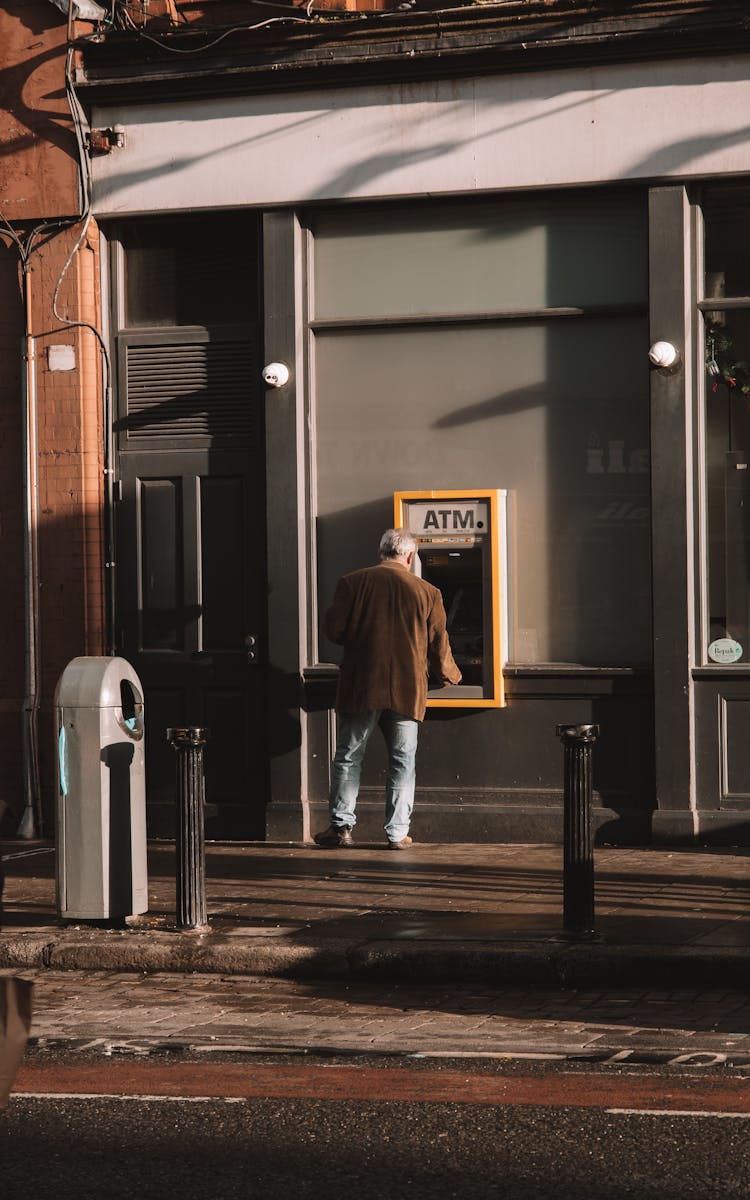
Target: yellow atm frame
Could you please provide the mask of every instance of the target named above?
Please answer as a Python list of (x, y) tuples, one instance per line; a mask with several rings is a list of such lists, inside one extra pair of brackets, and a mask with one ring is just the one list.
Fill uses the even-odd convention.
[[(490, 660), (483, 668), (482, 686), (461, 684), (428, 691), (427, 706), (437, 708), (501, 708), (506, 704), (502, 667), (505, 660), (508, 634), (507, 605), (507, 493), (504, 489), (468, 489), (458, 490), (399, 491), (394, 493), (394, 527), (407, 529), (416, 537), (419, 547), (447, 548), (478, 547), (482, 553), (482, 639), (484, 652), (490, 646)], [(420, 565), (415, 559), (415, 569), (420, 571)]]

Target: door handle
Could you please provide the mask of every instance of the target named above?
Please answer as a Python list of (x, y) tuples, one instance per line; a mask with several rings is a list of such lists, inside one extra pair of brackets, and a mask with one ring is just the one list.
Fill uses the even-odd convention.
[(246, 651), (247, 662), (250, 664), (256, 664), (258, 660), (258, 639), (256, 634), (247, 634), (244, 640)]

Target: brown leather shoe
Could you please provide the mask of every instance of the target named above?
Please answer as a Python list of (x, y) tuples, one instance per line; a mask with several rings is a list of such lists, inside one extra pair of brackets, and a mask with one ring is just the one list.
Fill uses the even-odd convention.
[(402, 850), (410, 848), (413, 844), (413, 839), (408, 835), (400, 840), (396, 841), (388, 839), (388, 848), (392, 850)]
[(317, 846), (328, 848), (351, 847), (353, 844), (353, 840), (350, 826), (339, 826), (331, 825), (328, 829), (314, 836), (314, 841)]

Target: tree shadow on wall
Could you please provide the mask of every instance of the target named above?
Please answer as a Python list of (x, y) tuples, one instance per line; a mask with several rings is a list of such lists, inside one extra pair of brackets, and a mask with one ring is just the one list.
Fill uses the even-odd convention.
[(14, 19), (42, 39), (46, 34), (59, 40), (39, 51), (30, 53), (23, 61), (8, 64), (8, 56), (14, 49), (22, 53), (21, 39), (5, 51), (5, 64), (0, 69), (0, 102), (25, 131), (4, 139), (0, 148), (0, 155), (9, 157), (26, 150), (37, 149), (46, 141), (70, 159), (78, 160), (78, 151), (65, 91), (65, 18), (51, 3), (22, 0), (6, 0), (4, 7), (8, 24)]

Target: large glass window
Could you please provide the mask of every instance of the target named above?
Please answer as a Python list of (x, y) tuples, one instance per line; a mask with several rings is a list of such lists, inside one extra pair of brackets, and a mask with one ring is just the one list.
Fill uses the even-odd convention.
[[(650, 564), (648, 380), (645, 363), (647, 282), (645, 213), (641, 198), (595, 197), (369, 212), (327, 213), (314, 221), (314, 349), (316, 410), (319, 601), (327, 606), (338, 574), (373, 561), (379, 535), (392, 521), (392, 494), (395, 490), (509, 488), (514, 496), (513, 658), (520, 663), (558, 662), (609, 666), (646, 663), (650, 656)], [(323, 644), (321, 658), (333, 658), (335, 649)]]
[(750, 188), (709, 188), (704, 197), (705, 266), (700, 307), (704, 321), (706, 381), (705, 392), (705, 466), (708, 545), (708, 626), (704, 651), (709, 662), (728, 664), (750, 662)]

